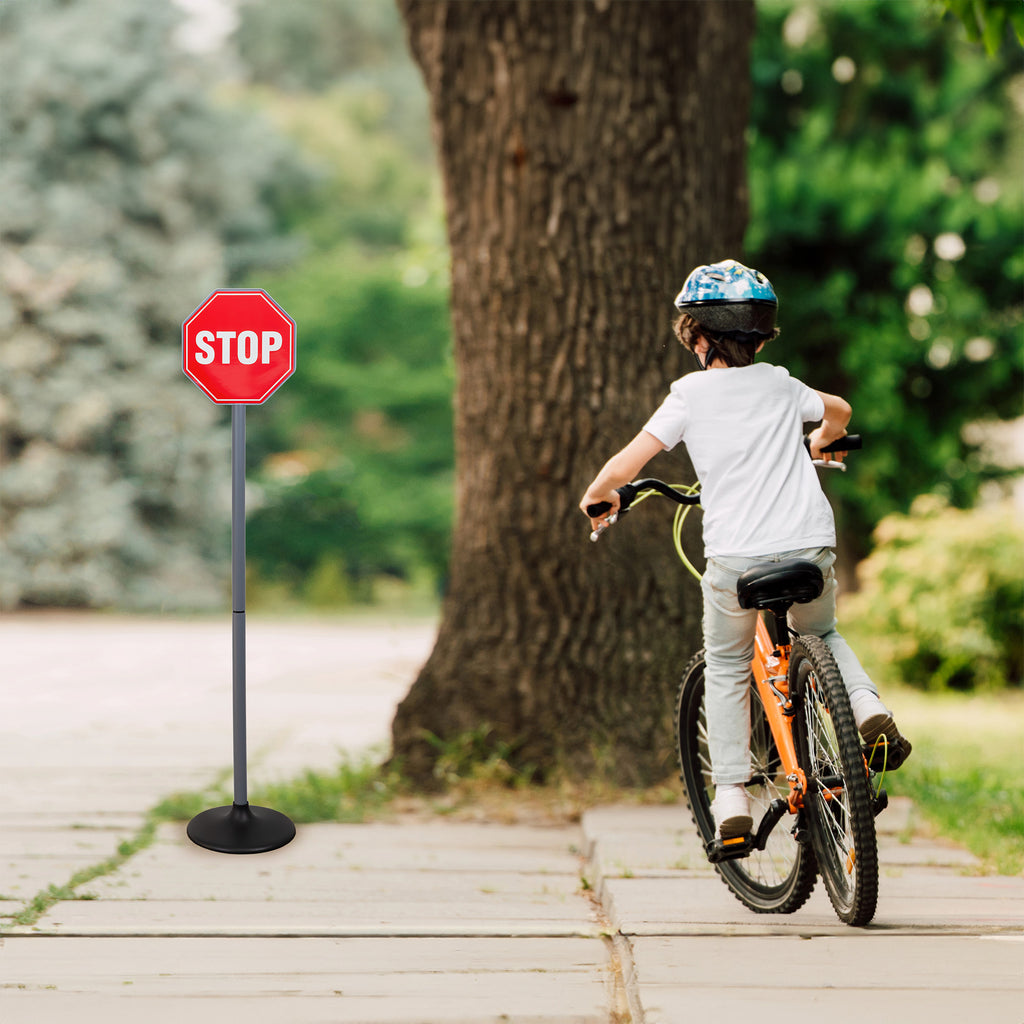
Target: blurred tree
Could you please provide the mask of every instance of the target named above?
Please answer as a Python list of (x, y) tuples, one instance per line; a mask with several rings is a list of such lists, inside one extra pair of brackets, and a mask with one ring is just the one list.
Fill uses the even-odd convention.
[(226, 580), (210, 570), (227, 556), (228, 437), (216, 408), (180, 374), (181, 321), (210, 291), (287, 254), (275, 237), (276, 189), (292, 194), (302, 175), (275, 134), (256, 119), (212, 106), (202, 83), (172, 42), (176, 7), (139, 0), (36, 0), (0, 5), (0, 451), (0, 605), (39, 604), (193, 608), (216, 601)]
[(744, 140), (749, 100), (748, 47), (753, 25), (752, 3), (458, 3), (400, 0), (413, 51), (427, 82), (445, 187), (452, 270), (452, 307), (456, 369), (456, 520), (450, 578), (437, 645), (393, 722), (394, 752), (410, 775), (429, 782), (438, 747), (425, 734), (449, 741), (491, 723), (490, 742), (514, 748), (518, 763), (588, 772), (601, 760), (618, 779), (638, 782), (663, 777), (670, 763), (669, 709), (681, 662), (699, 629), (699, 592), (682, 584), (670, 543), (655, 521), (646, 529), (624, 530), (599, 550), (590, 547), (574, 499), (606, 457), (633, 435), (685, 365), (680, 347), (669, 340), (670, 301), (686, 269), (711, 253), (737, 250), (746, 219)]
[(249, 77), (256, 83), (305, 92), (322, 91), (336, 84), (340, 79), (362, 74), (377, 75), (383, 67), (394, 68), (401, 60), (401, 21), (395, 6), (379, 0), (294, 0), (286, 5), (270, 0), (249, 0), (242, 9), (235, 40)]
[(375, 127), (400, 139), (411, 155), (421, 161), (432, 157), (426, 96), (414, 65), (408, 60), (400, 16), (393, 0), (291, 0), (285, 5), (276, 0), (250, 0), (241, 7), (235, 43), (250, 83), (301, 96), (329, 93), (368, 98), (373, 105), (383, 96), (390, 101), (376, 111), (383, 115)]
[(284, 582), (300, 593), (313, 572), (335, 564), (341, 588), (338, 598), (370, 599), (372, 578), (383, 574), (407, 578), (424, 569), (436, 582), (447, 567), (452, 503), (452, 428), (447, 285), (439, 276), (403, 257), (365, 259), (359, 252), (343, 248), (305, 260), (295, 272), (267, 282), (276, 298), (301, 318), (301, 352), (293, 388), (276, 396), (272, 416), (254, 439), (253, 456), (262, 463), (263, 500), (248, 518), (247, 537), (250, 555), (266, 580)]
[(236, 102), (262, 110), (319, 171), (318, 186), (289, 208), (289, 227), (308, 244), (304, 259), (281, 273), (252, 281), (269, 289), (300, 323), (301, 351), (295, 380), (251, 424), (249, 449), (262, 495), (251, 507), (247, 538), (252, 563), (276, 597), (283, 582), (292, 595), (328, 603), (334, 586), (334, 603), (374, 598), (374, 578), (384, 575), (440, 582), (447, 564), (452, 502), (451, 350), (443, 221), (423, 84), (405, 49), (402, 22), (391, 0), (301, 0), (289, 5), (261, 2), (244, 4), (235, 40), (246, 84), (234, 92)]
[(778, 359), (814, 386), (845, 395), (854, 406), (854, 427), (870, 437), (849, 478), (830, 478), (850, 562), (866, 554), (872, 527), (889, 512), (906, 510), (916, 495), (933, 489), (962, 507), (974, 501), (983, 482), (1006, 472), (986, 462), (966, 427), (974, 421), (1019, 415), (1024, 364), (1021, 231), (1022, 50), (1010, 39), (996, 60), (959, 41), (962, 31), (952, 18), (940, 23), (927, 3), (831, 2), (811, 5), (762, 1), (753, 60), (754, 95), (751, 150), (751, 222), (746, 244), (750, 261), (769, 275), (780, 296)]

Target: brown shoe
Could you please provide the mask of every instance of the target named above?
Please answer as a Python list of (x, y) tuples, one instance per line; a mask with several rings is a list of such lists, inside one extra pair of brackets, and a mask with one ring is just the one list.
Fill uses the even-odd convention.
[(872, 771), (895, 770), (903, 764), (912, 751), (912, 744), (899, 731), (891, 714), (887, 712), (870, 716), (861, 724), (860, 732), (865, 744), (863, 751), (869, 767)]

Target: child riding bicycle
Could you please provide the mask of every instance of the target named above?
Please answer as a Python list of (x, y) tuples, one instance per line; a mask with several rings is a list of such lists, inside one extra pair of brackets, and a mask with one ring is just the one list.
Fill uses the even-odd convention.
[(803, 443), (803, 423), (821, 422), (808, 438), (812, 459), (831, 460), (822, 449), (845, 436), (852, 409), (843, 398), (814, 390), (789, 375), (783, 367), (753, 361), (766, 342), (776, 337), (777, 297), (766, 276), (729, 259), (694, 269), (674, 302), (680, 314), (675, 324), (676, 335), (707, 373), (689, 374), (672, 383), (669, 395), (635, 438), (605, 464), (585, 493), (579, 508), (606, 501), (611, 508), (590, 522), (595, 530), (620, 510), (617, 488), (636, 478), (653, 455), (684, 442), (701, 485), (707, 567), (702, 579), (708, 744), (716, 793), (712, 809), (721, 839), (744, 835), (753, 825), (745, 785), (750, 780), (750, 679), (757, 611), (739, 607), (736, 580), (753, 565), (798, 557), (816, 562), (826, 581), (820, 597), (789, 610), (790, 626), (798, 632), (815, 634), (827, 642), (845, 682), (858, 730), (868, 745), (885, 736), (889, 769), (900, 766), (912, 750), (853, 651), (836, 629), (835, 530), (833, 514)]

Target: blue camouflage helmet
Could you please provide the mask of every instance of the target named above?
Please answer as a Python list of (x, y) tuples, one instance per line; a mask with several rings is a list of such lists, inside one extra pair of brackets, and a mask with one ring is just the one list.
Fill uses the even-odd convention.
[(691, 272), (675, 301), (675, 306), (712, 332), (734, 340), (754, 342), (773, 337), (778, 299), (768, 279), (761, 273), (730, 259), (698, 267)]

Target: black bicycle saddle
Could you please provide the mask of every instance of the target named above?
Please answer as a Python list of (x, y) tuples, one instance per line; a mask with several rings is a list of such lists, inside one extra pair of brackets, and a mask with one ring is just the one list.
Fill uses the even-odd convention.
[(797, 603), (806, 603), (820, 596), (825, 585), (821, 569), (813, 562), (802, 559), (788, 559), (755, 566), (742, 573), (737, 584), (737, 593), (740, 606), (746, 609), (762, 609)]

